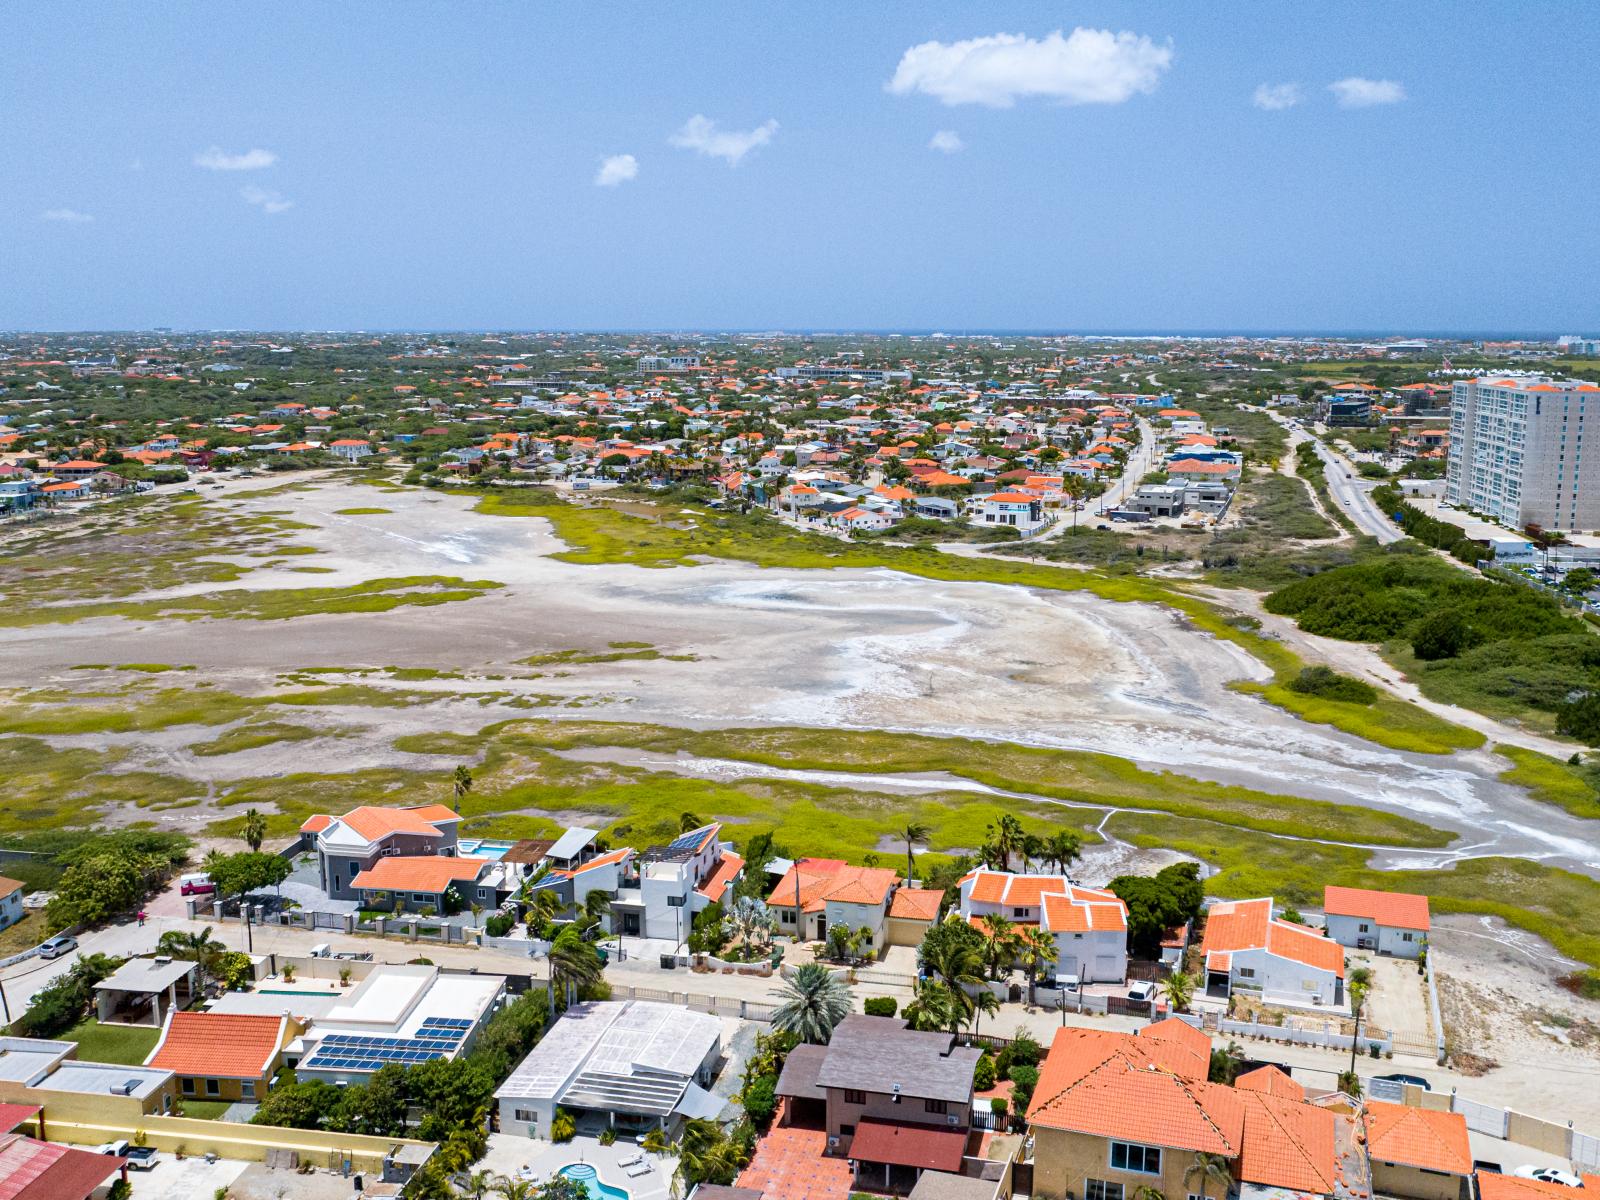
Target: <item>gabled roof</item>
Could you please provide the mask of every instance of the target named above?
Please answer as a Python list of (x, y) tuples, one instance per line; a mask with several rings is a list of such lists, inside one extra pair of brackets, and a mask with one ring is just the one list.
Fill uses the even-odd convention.
[(1365, 1112), (1369, 1153), (1374, 1160), (1460, 1175), (1471, 1175), (1473, 1160), (1465, 1118), (1459, 1113), (1435, 1111), (1399, 1104), (1368, 1100)]
[(370, 868), (359, 873), (349, 884), (354, 889), (438, 894), (456, 882), (475, 882), (483, 872), (492, 865), (491, 860), (438, 855), (380, 857)]
[(1234, 1085), (1238, 1090), (1255, 1091), (1291, 1099), (1304, 1100), (1305, 1089), (1277, 1066), (1269, 1064), (1238, 1076)]
[(1325, 888), (1325, 914), (1366, 918), (1379, 925), (1401, 929), (1427, 931), (1430, 927), (1429, 901), (1425, 895), (1343, 887), (1330, 885)]
[(930, 922), (936, 920), (944, 894), (943, 889), (900, 887), (894, 892), (888, 914), (891, 918)]
[[(388, 808), (373, 806), (361, 806), (337, 818), (329, 820), (318, 832), (323, 832), (340, 825), (365, 842), (372, 843), (396, 834), (409, 834), (421, 836), (438, 836), (441, 831), (440, 826), (461, 820), (460, 815), (440, 803), (402, 808)], [(302, 828), (311, 825), (309, 820)]]
[[(1477, 1188), (1479, 1200), (1571, 1200), (1573, 1189), (1562, 1184), (1491, 1172), (1479, 1171), (1476, 1175)], [(1595, 1176), (1589, 1176), (1585, 1179), (1584, 1190), (1594, 1186)]]
[(745, 864), (743, 858), (733, 853), (725, 853), (718, 862), (715, 869), (698, 890), (703, 895), (715, 902), (720, 902), (727, 889), (730, 888)]
[(767, 904), (789, 908), (795, 907), (797, 894), (801, 911), (820, 912), (827, 901), (863, 904), (881, 904), (887, 899), (889, 891), (899, 879), (892, 869), (854, 866), (840, 860), (804, 858), (795, 862), (769, 895)]
[(89, 1196), (128, 1162), (124, 1157), (99, 1154), (38, 1140), (14, 1133), (0, 1137), (0, 1200), (74, 1200)]
[(144, 1065), (171, 1071), (178, 1075), (242, 1079), (257, 1079), (267, 1074), (285, 1041), (286, 1019), (282, 1017), (177, 1010), (170, 1015), (161, 1039)]
[(1066, 1028), (1057, 1033), (1044, 1064), (1028, 1114), (1030, 1124), (1105, 1137), (1122, 1138), (1175, 1149), (1238, 1157), (1243, 1143), (1245, 1104), (1232, 1089), (1179, 1075), (1168, 1067), (1175, 1044), (1101, 1030)]
[(1292, 1099), (1257, 1091), (1237, 1092), (1244, 1105), (1245, 1117), (1244, 1143), (1237, 1171), (1239, 1181), (1321, 1195), (1331, 1195), (1336, 1189), (1336, 1116), (1332, 1111)]
[(1203, 948), (1206, 955), (1208, 970), (1227, 970), (1231, 964), (1232, 955), (1246, 951), (1259, 950), (1344, 977), (1344, 952), (1338, 944), (1310, 929), (1271, 916), (1272, 902), (1271, 897), (1215, 904), (1208, 910)]

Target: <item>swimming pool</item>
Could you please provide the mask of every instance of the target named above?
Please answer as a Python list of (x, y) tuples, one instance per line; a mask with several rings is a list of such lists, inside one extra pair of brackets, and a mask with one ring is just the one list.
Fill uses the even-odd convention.
[(497, 841), (472, 839), (458, 841), (458, 850), (462, 856), (498, 860), (510, 849), (513, 843), (505, 841)]
[(567, 1165), (559, 1170), (558, 1174), (583, 1184), (591, 1200), (630, 1200), (630, 1194), (624, 1190), (605, 1183), (599, 1180), (595, 1167), (585, 1163)]

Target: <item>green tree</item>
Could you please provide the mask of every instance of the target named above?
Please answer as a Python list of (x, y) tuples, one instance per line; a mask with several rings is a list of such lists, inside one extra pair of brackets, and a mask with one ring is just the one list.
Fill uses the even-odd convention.
[(991, 850), (998, 859), (1003, 870), (1010, 871), (1012, 855), (1020, 853), (1024, 849), (1026, 835), (1019, 820), (1013, 814), (1008, 813), (1002, 815), (996, 822), (988, 826), (985, 848)]
[(180, 960), (196, 963), (197, 987), (203, 991), (221, 955), (226, 951), (226, 947), (213, 937), (209, 926), (193, 931), (171, 930), (162, 934), (157, 943), (158, 952)]
[[(919, 955), (924, 971), (944, 985), (951, 999), (950, 1030), (955, 1034), (971, 1010), (972, 1000), (968, 989), (981, 987), (983, 983), (983, 940), (981, 935), (964, 921), (947, 920), (929, 931), (919, 948)], [(956, 933), (963, 929), (967, 934)]]
[(981, 1016), (986, 1015), (992, 1016), (997, 1015), (1000, 1010), (1000, 1004), (998, 999), (988, 987), (981, 987), (971, 997), (972, 1032), (975, 1038), (978, 1033)]
[(1227, 1197), (1234, 1183), (1228, 1161), (1224, 1156), (1201, 1152), (1196, 1154), (1184, 1177), (1185, 1184), (1193, 1188), (1198, 1180), (1198, 1189), (1193, 1193), (1205, 1200), (1209, 1200), (1212, 1185), (1216, 1186), (1220, 1197)]
[(1024, 926), (1019, 931), (1020, 937), (1019, 958), (1027, 977), (1029, 993), (1028, 1006), (1035, 1006), (1037, 978), (1042, 969), (1058, 960), (1059, 954), (1053, 935), (1035, 926)]
[(149, 882), (149, 865), (142, 856), (106, 853), (92, 856), (73, 863), (64, 871), (46, 908), (46, 922), (52, 931), (75, 925), (96, 925), (135, 907), (147, 894)]
[(265, 816), (252, 806), (245, 814), (242, 823), (242, 836), (252, 852), (259, 852), (266, 834), (267, 824)]
[(567, 925), (557, 933), (548, 956), (552, 1002), (556, 991), (561, 991), (563, 1008), (600, 983), (603, 976), (603, 966), (593, 945), (584, 939), (576, 925)]
[(790, 978), (784, 981), (778, 990), (781, 1002), (773, 1015), (773, 1027), (781, 1032), (788, 1033), (809, 1044), (826, 1044), (836, 1026), (851, 1010), (851, 998), (848, 989), (838, 977), (821, 964), (807, 963), (798, 967)]
[(472, 790), (474, 782), (471, 770), (465, 764), (458, 764), (454, 770), (452, 780), (452, 792), (454, 803), (454, 808), (459, 812), (463, 801)]
[(1364, 1005), (1371, 989), (1372, 975), (1371, 969), (1366, 967), (1356, 967), (1347, 972), (1346, 981), (1346, 990), (1350, 1003), (1353, 1016), (1353, 1025), (1350, 1072), (1354, 1074), (1359, 1040), (1359, 1034)]
[(927, 825), (911, 820), (899, 832), (899, 837), (906, 843), (907, 865), (906, 878), (908, 882), (916, 878), (914, 849), (917, 845), (925, 845), (931, 833)]
[(1067, 830), (1059, 830), (1049, 835), (1044, 841), (1042, 857), (1054, 867), (1057, 873), (1063, 873), (1079, 857), (1081, 850), (1081, 838), (1077, 833)]
[(957, 1007), (947, 987), (937, 979), (923, 978), (917, 982), (912, 1000), (907, 1003), (902, 1014), (910, 1029), (926, 1032), (946, 1030), (960, 1023)]

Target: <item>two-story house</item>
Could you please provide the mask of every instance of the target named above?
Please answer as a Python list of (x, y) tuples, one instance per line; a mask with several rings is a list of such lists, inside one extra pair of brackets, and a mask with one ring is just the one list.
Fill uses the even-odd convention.
[(1273, 1003), (1315, 1007), (1343, 1007), (1345, 966), (1343, 947), (1313, 929), (1273, 916), (1271, 897), (1214, 904), (1208, 911), (1203, 944), (1206, 968), (1206, 996), (1225, 997), (1236, 989), (1256, 992)]
[(1127, 968), (1127, 909), (1123, 901), (1112, 892), (1076, 886), (1059, 875), (1023, 875), (980, 868), (960, 880), (960, 915), (977, 926), (990, 916), (1002, 917), (1019, 925), (1035, 926), (1051, 934), (1058, 956), (1051, 969), (1057, 980), (1074, 983), (1123, 983)]
[(664, 846), (652, 847), (628, 862), (611, 903), (613, 925), (620, 933), (682, 943), (687, 937), (696, 914), (714, 903), (722, 903), (744, 863), (730, 844), (719, 840), (720, 824), (712, 824), (684, 833)]
[(458, 854), (458, 828), (461, 816), (444, 805), (433, 804), (393, 809), (370, 806), (357, 807), (341, 817), (318, 814), (307, 819), (301, 827), (302, 835), (310, 839), (318, 859), (321, 886), (331, 899), (361, 900), (360, 892), (353, 885), (358, 876), (371, 870), (381, 858), (451, 856)]
[(24, 885), (19, 881), (5, 877), (0, 877), (0, 929), (6, 928), (20, 921), (24, 915), (23, 901)]
[(908, 1192), (925, 1170), (960, 1174), (969, 1136), (974, 1073), (981, 1049), (959, 1046), (949, 1033), (912, 1031), (901, 1019), (852, 1014), (838, 1024), (827, 1046), (801, 1045), (790, 1052), (776, 1090), (787, 1101), (785, 1121), (827, 1130), (827, 1154), (850, 1159), (858, 1186), (877, 1191)]
[(1033, 1195), (1040, 1200), (1129, 1200), (1147, 1190), (1199, 1200), (1220, 1200), (1229, 1193), (1250, 1196), (1291, 1195), (1357, 1200), (1373, 1194), (1357, 1107), (1342, 1094), (1307, 1103), (1303, 1088), (1274, 1067), (1241, 1076), (1235, 1087), (1207, 1081), (1211, 1039), (1175, 1017), (1145, 1027), (1136, 1034), (1076, 1028), (1060, 1029), (1043, 1064), (1027, 1117), (1033, 1144)]

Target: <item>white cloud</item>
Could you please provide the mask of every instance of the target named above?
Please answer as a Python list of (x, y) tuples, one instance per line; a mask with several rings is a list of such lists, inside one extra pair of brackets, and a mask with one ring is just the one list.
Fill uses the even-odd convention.
[(276, 214), (284, 212), (293, 207), (293, 203), (277, 192), (250, 185), (240, 188), (240, 195), (248, 204), (261, 208), (266, 214)]
[(1338, 106), (1345, 108), (1361, 108), (1398, 103), (1408, 98), (1401, 82), (1390, 80), (1374, 80), (1357, 76), (1339, 80), (1329, 85), (1329, 90), (1334, 93)]
[(265, 169), (277, 163), (277, 154), (264, 149), (254, 148), (239, 154), (230, 154), (215, 145), (193, 157), (194, 166), (215, 171), (241, 171)]
[(605, 157), (594, 179), (595, 186), (614, 187), (636, 178), (639, 170), (637, 159), (632, 154), (622, 154)]
[(1262, 83), (1255, 90), (1252, 97), (1252, 102), (1257, 108), (1267, 111), (1282, 111), (1302, 103), (1304, 98), (1303, 91), (1298, 83), (1289, 82), (1277, 84)]
[(54, 222), (73, 224), (92, 223), (95, 218), (90, 214), (68, 208), (52, 208), (41, 213), (41, 219)]
[(716, 122), (698, 113), (686, 122), (681, 129), (669, 138), (669, 143), (675, 147), (692, 150), (704, 156), (723, 158), (733, 167), (751, 150), (768, 143), (779, 128), (778, 121), (771, 119), (749, 131), (724, 131), (717, 128)]
[(1018, 34), (999, 34), (951, 43), (929, 41), (906, 50), (886, 88), (897, 95), (918, 92), (936, 97), (948, 106), (973, 103), (999, 108), (1012, 107), (1018, 98), (1039, 96), (1070, 104), (1116, 104), (1153, 90), (1173, 59), (1172, 48), (1139, 34), (1079, 28), (1064, 36), (1059, 29), (1038, 40)]
[(965, 149), (965, 144), (957, 132), (952, 130), (939, 130), (930, 139), (929, 148), (947, 154), (953, 154)]

